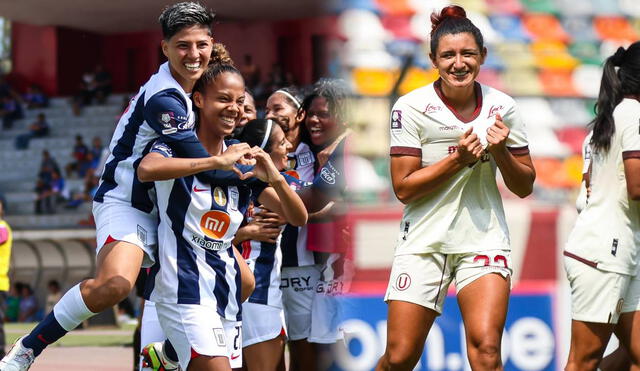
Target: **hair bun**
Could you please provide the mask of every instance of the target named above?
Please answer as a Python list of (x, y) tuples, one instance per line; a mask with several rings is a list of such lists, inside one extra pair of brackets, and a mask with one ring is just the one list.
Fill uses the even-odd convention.
[(446, 7), (441, 10), (440, 14), (433, 12), (430, 17), (431, 21), (432, 28), (431, 33), (432, 35), (442, 22), (448, 18), (466, 18), (466, 14), (465, 9), (461, 7), (456, 5), (451, 5)]
[(233, 60), (231, 58), (229, 53), (224, 45), (220, 43), (214, 43), (212, 46), (212, 52), (210, 62), (210, 64), (216, 64), (229, 65), (234, 66)]
[(623, 47), (619, 47), (611, 58), (611, 60), (614, 66), (619, 67), (623, 64), (626, 55), (626, 51)]

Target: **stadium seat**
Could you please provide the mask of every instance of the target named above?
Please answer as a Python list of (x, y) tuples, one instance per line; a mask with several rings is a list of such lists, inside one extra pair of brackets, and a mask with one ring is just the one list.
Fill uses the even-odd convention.
[(501, 34), (493, 28), (487, 16), (481, 13), (473, 11), (468, 11), (467, 16), (473, 23), (482, 33), (485, 44), (494, 44), (503, 41), (503, 38)]
[(410, 24), (410, 17), (406, 15), (382, 15), (381, 20), (382, 26), (388, 31), (392, 33), (393, 37), (396, 39), (407, 40), (417, 42), (421, 41), (421, 38), (414, 34)]
[(638, 40), (638, 34), (626, 18), (613, 16), (598, 16), (594, 18), (594, 27), (598, 36), (602, 39), (622, 40), (632, 42)]
[(532, 13), (549, 13), (556, 14), (560, 12), (558, 8), (553, 0), (520, 0), (522, 3), (526, 11)]
[(341, 1), (330, 2), (333, 12), (340, 14), (346, 11), (353, 10), (363, 10), (378, 13), (379, 9), (375, 1), (373, 0), (339, 0)]
[(510, 68), (501, 73), (501, 78), (506, 90), (512, 95), (523, 96), (538, 96), (542, 94), (542, 88), (536, 72), (533, 68)]
[(637, 18), (640, 17), (640, 2), (637, 0), (618, 0), (618, 4), (621, 11), (628, 16)]
[(600, 65), (603, 61), (600, 51), (599, 45), (595, 42), (583, 41), (578, 41), (571, 44), (568, 49), (571, 55), (579, 60), (583, 64), (587, 64)]
[(344, 11), (338, 18), (338, 26), (339, 32), (343, 35), (350, 41), (356, 41), (360, 43), (378, 45), (382, 42), (389, 40), (389, 35), (382, 25), (379, 17), (371, 11), (358, 9)]
[(407, 2), (418, 14), (422, 14), (429, 15), (434, 11), (439, 11), (443, 8), (451, 4), (451, 0), (431, 0), (427, 1), (421, 0), (407, 0)]
[(393, 16), (411, 16), (416, 12), (412, 5), (406, 0), (374, 0), (378, 8), (383, 14)]
[(590, 16), (594, 14), (598, 10), (593, 8), (593, 4), (588, 0), (577, 1), (575, 0), (556, 0), (557, 7), (562, 15), (567, 16)]
[(467, 13), (472, 12), (478, 13), (487, 14), (488, 10), (487, 5), (484, 0), (455, 0), (454, 4), (458, 5), (464, 8)]
[(384, 96), (390, 93), (396, 78), (397, 74), (385, 69), (378, 69), (356, 68), (352, 71), (352, 78), (354, 83), (355, 91), (358, 94), (369, 96)]
[(533, 158), (533, 163), (536, 170), (536, 182), (538, 186), (542, 186), (546, 188), (574, 188), (575, 186), (573, 181), (569, 177), (562, 162), (559, 158), (553, 157), (538, 156)]
[(431, 69), (425, 70), (417, 68), (410, 68), (406, 75), (404, 80), (401, 84), (399, 88), (400, 94), (405, 94), (411, 91), (431, 83), (438, 79), (439, 77), (438, 71), (435, 69)]
[(430, 17), (428, 13), (418, 13), (411, 17), (409, 22), (413, 34), (418, 37), (424, 42), (428, 44), (430, 38), (431, 24)]
[(618, 4), (617, 0), (590, 0), (592, 4), (593, 9), (596, 9), (598, 15), (618, 15), (622, 14)]
[(571, 150), (573, 154), (581, 154), (583, 141), (587, 134), (588, 134), (589, 130), (584, 127), (569, 126), (556, 130), (556, 135), (561, 142), (568, 146)]
[(500, 74), (497, 70), (489, 68), (485, 67), (481, 68), (480, 72), (477, 79), (480, 83), (490, 86), (501, 91), (506, 92), (506, 88), (503, 83)]
[(574, 71), (572, 77), (574, 85), (580, 94), (585, 97), (594, 98), (598, 96), (602, 72), (602, 68), (595, 65), (585, 65), (587, 64), (578, 66)]
[(502, 71), (505, 67), (505, 63), (500, 56), (496, 51), (494, 47), (487, 45), (487, 56), (483, 65), (483, 68), (498, 70)]
[(592, 116), (585, 107), (584, 99), (567, 99), (557, 98), (555, 99), (550, 99), (549, 102), (551, 108), (555, 115), (559, 117), (563, 127), (570, 126), (576, 126), (585, 127), (592, 120)]
[(565, 32), (557, 18), (555, 16), (548, 14), (525, 14), (522, 19), (522, 23), (525, 29), (527, 30), (534, 40), (550, 40), (567, 42), (569, 39), (569, 35)]
[(573, 85), (572, 78), (572, 70), (563, 69), (544, 69), (539, 72), (540, 81), (545, 95), (553, 97), (574, 97), (580, 95)]
[(598, 36), (595, 31), (593, 25), (591, 17), (579, 16), (568, 16), (563, 18), (561, 23), (565, 30), (570, 36), (574, 41), (594, 41), (598, 40)]
[(511, 15), (494, 15), (489, 17), (491, 24), (495, 30), (499, 32), (506, 40), (515, 41), (525, 42), (530, 40), (530, 36), (524, 28), (521, 21), (519, 17)]
[(531, 68), (535, 66), (535, 59), (528, 44), (519, 42), (506, 42), (495, 45), (496, 52), (501, 59), (508, 68)]
[(488, 10), (489, 14), (502, 15), (506, 14), (509, 15), (517, 15), (521, 14), (523, 10), (522, 6), (518, 0), (485, 0)]
[(569, 54), (564, 43), (557, 41), (536, 41), (531, 44), (531, 49), (536, 61), (536, 65), (540, 68), (547, 69), (574, 69), (579, 62)]

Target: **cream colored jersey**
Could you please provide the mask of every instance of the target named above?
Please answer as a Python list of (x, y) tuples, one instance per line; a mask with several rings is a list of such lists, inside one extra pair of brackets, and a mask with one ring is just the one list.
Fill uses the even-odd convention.
[(585, 176), (588, 176), (590, 172), (591, 160), (591, 147), (590, 143), (593, 132), (589, 132), (585, 138), (582, 145), (582, 151), (583, 167), (582, 171), (583, 177), (576, 200), (576, 210), (580, 213), (586, 206), (588, 202), (588, 198), (587, 185), (585, 180)]
[[(486, 151), (480, 161), (461, 170), (445, 182), (436, 190), (405, 206), (395, 255), (436, 252), (445, 253), (461, 253), (500, 249), (510, 250), (508, 230), (501, 199), (496, 183), (496, 164), (491, 155)], [(466, 121), (450, 106), (440, 90), (439, 81), (413, 91), (399, 99), (394, 106), (391, 115), (391, 155), (407, 155), (421, 157), (423, 167), (429, 166), (456, 152), (459, 139), (471, 125), (482, 141), (486, 144), (486, 129), (495, 122), (495, 115), (500, 113), (506, 126), (511, 129), (506, 145), (512, 153), (528, 154), (528, 144), (523, 123), (512, 98), (496, 89), (476, 83), (477, 108), (470, 121)]]
[(640, 158), (640, 102), (632, 99), (625, 99), (614, 109), (615, 132), (611, 140), (609, 152), (591, 150), (591, 191), (588, 202), (580, 214), (566, 244), (565, 251), (579, 259), (585, 260), (602, 270), (632, 275), (636, 273), (638, 250), (640, 246), (640, 202), (628, 198), (623, 160), (627, 158)]

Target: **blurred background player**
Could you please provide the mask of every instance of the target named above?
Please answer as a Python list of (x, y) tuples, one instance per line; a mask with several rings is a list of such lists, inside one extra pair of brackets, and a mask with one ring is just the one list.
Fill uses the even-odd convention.
[[(463, 7), (449, 6), (431, 16), (432, 26), (430, 59), (441, 77), (434, 83), (413, 91), (397, 100), (391, 114), (391, 173), (394, 191), (399, 200), (406, 205), (386, 296), (388, 304), (387, 340), (385, 353), (378, 363), (376, 370), (412, 370), (420, 358), (428, 333), (435, 319), (440, 313), (449, 284), (455, 279), (461, 313), (465, 326), (467, 353), (471, 368), (475, 370), (493, 370), (502, 368), (500, 350), (509, 297), (511, 269), (509, 237), (501, 199), (495, 178), (498, 167), (509, 190), (522, 198), (531, 193), (535, 175), (522, 122), (512, 97), (475, 81), (487, 54), (480, 31), (467, 17)], [(425, 105), (435, 107), (427, 112)]]
[(640, 282), (637, 275), (640, 241), (640, 135), (638, 128), (640, 108), (640, 42), (636, 42), (627, 49), (621, 47), (605, 62), (595, 118), (591, 123), (592, 131), (590, 142), (591, 153), (588, 172), (588, 201), (579, 215), (565, 248), (565, 267), (571, 288), (572, 306), (571, 344), (566, 370), (595, 370), (598, 366), (613, 330), (632, 359), (633, 368), (637, 368), (640, 357), (640, 342), (636, 333), (640, 327)]

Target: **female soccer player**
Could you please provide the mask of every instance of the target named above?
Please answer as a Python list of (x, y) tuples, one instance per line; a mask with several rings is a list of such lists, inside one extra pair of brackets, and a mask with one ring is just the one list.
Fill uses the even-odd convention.
[(529, 154), (524, 127), (513, 99), (503, 93), (475, 81), (487, 53), (480, 30), (466, 17), (464, 9), (458, 6), (448, 6), (439, 13), (432, 13), (431, 49), (430, 58), (441, 78), (398, 99), (391, 112), (391, 176), (395, 194), (405, 206), (389, 284), (385, 298), (388, 304), (387, 343), (385, 353), (378, 362), (377, 370), (411, 370), (419, 360), (431, 325), (441, 311), (449, 284), (455, 279), (459, 304), (465, 328), (468, 359), (473, 370), (495, 370), (501, 368), (500, 347), (509, 296), (511, 270), (509, 237), (502, 204), (495, 178), (498, 167), (508, 189), (520, 197), (525, 197), (532, 192), (535, 173)]
[[(169, 61), (161, 66), (158, 72), (142, 87), (120, 119), (110, 145), (111, 154), (105, 167), (99, 188), (94, 199), (94, 211), (97, 239), (97, 262), (95, 278), (86, 280), (70, 289), (56, 305), (51, 313), (28, 335), (18, 340), (12, 349), (0, 363), (0, 370), (27, 370), (37, 355), (49, 344), (55, 342), (86, 319), (118, 303), (131, 291), (141, 266), (150, 266), (153, 261), (153, 247), (156, 243), (157, 211), (154, 206), (155, 194), (149, 185), (141, 182), (136, 178), (135, 171), (144, 153), (149, 150), (154, 140), (160, 137), (172, 148), (176, 156), (192, 158), (183, 160), (191, 165), (191, 174), (214, 169), (238, 170), (232, 165), (251, 149), (246, 144), (232, 145), (224, 156), (211, 157), (199, 143), (193, 132), (194, 117), (189, 93), (208, 65), (212, 48), (211, 25), (213, 14), (197, 3), (184, 2), (172, 5), (165, 9), (159, 19), (163, 30), (162, 50)], [(233, 172), (206, 171), (198, 176), (204, 179), (232, 184), (241, 182)]]
[(596, 370), (611, 335), (614, 330), (632, 360), (633, 368), (638, 368), (640, 357), (640, 344), (637, 333), (640, 328), (640, 283), (637, 272), (640, 243), (640, 137), (638, 122), (640, 115), (640, 42), (636, 42), (626, 50), (622, 47), (606, 60), (596, 108), (596, 116), (591, 123), (592, 127), (588, 201), (579, 215), (565, 247), (564, 256), (565, 268), (572, 292), (572, 333), (570, 350), (566, 370)]
[[(282, 360), (285, 339), (282, 331), (285, 325), (282, 301), (282, 293), (280, 289), (282, 257), (280, 233), (280, 225), (268, 223), (251, 234), (237, 232), (236, 239), (242, 242), (242, 255), (247, 259), (247, 263), (252, 270), (256, 281), (255, 289), (242, 309), (243, 321), (243, 355), (248, 371), (266, 370), (275, 371)], [(291, 147), (281, 127), (270, 119), (249, 121), (238, 139), (253, 147), (259, 146), (269, 153), (276, 168), (282, 172), (286, 169), (288, 159), (287, 155)], [(284, 174), (286, 180), (294, 190), (304, 186), (301, 181), (288, 174)], [(254, 213), (265, 216), (262, 210), (264, 206), (255, 206)], [(258, 234), (265, 233), (272, 238), (266, 239)], [(274, 230), (278, 233), (274, 237), (270, 230)]]
[[(198, 181), (194, 175), (173, 180), (156, 181), (163, 178), (159, 170), (147, 175), (144, 169), (161, 167), (172, 163), (172, 149), (159, 139), (140, 165), (139, 176), (146, 180), (155, 180), (160, 218), (159, 264), (153, 265), (149, 279), (153, 284), (148, 299), (155, 302), (160, 324), (176, 352), (181, 367), (185, 370), (224, 370), (241, 366), (240, 348), (242, 343), (240, 319), (240, 278), (231, 243), (251, 199), (282, 215), (293, 225), (306, 224), (307, 213), (302, 201), (289, 186), (272, 161), (272, 156), (280, 166), (284, 166), (288, 146), (282, 133), (278, 144), (268, 148), (272, 152), (271, 157), (263, 151), (272, 136), (270, 128), (260, 140), (260, 149), (252, 152), (258, 162), (254, 173), (272, 187), (252, 179), (236, 187)], [(238, 70), (232, 66), (227, 54), (216, 47), (213, 62), (195, 86), (193, 100), (199, 111), (198, 138), (211, 155), (219, 155), (226, 149), (225, 137), (230, 134), (241, 117), (244, 100), (244, 83)], [(267, 121), (272, 128), (276, 125)]]

